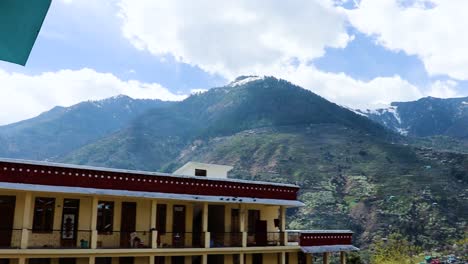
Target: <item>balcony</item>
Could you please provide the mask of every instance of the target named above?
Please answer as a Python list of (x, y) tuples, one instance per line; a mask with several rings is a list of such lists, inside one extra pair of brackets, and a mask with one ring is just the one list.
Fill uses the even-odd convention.
[(165, 232), (163, 233), (158, 233), (157, 244), (157, 248), (201, 248), (205, 247), (205, 232)]
[(5, 249), (16, 249), (21, 247), (21, 243), (22, 231), (21, 229), (1, 229), (0, 232), (0, 248)]
[(227, 247), (242, 247), (242, 243), (243, 233), (241, 232), (216, 233), (211, 232), (210, 235), (210, 247), (212, 248)]
[(97, 248), (103, 249), (122, 248), (151, 248), (152, 235), (151, 231), (112, 231), (108, 232), (98, 233), (97, 244)]
[(28, 238), (27, 248), (33, 249), (48, 248), (90, 248), (91, 231), (87, 230), (78, 230), (74, 232), (72, 231), (66, 232), (68, 231), (61, 230), (43, 231), (27, 230), (28, 234), (27, 236)]
[(255, 233), (248, 233), (247, 242), (247, 246), (252, 247), (277, 246), (284, 246), (284, 240), (285, 232), (263, 232), (261, 233), (257, 232)]

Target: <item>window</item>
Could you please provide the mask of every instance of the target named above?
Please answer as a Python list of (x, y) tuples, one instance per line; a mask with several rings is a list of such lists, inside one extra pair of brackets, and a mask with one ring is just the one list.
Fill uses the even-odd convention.
[(97, 226), (97, 231), (100, 233), (111, 233), (113, 230), (114, 207), (114, 202), (104, 201), (99, 201), (98, 204)]
[(167, 209), (167, 205), (165, 204), (158, 204), (157, 207), (156, 227), (157, 232), (158, 230), (158, 235), (162, 234), (161, 235), (166, 233), (166, 221)]
[(55, 198), (36, 197), (35, 200), (33, 224), (33, 232), (52, 232), (53, 228), (54, 213), (55, 205)]
[(195, 176), (207, 176), (207, 170), (201, 169), (195, 169)]

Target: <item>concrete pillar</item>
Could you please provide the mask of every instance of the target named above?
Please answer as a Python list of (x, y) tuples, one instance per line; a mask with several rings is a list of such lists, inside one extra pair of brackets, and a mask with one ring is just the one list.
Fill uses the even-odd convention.
[(94, 256), (90, 256), (89, 259), (89, 264), (95, 264), (95, 261), (96, 257)]
[(90, 245), (91, 249), (96, 249), (97, 247), (98, 234), (97, 229), (97, 224), (98, 204), (98, 198), (95, 196), (93, 196), (92, 199), (91, 212), (90, 216), (91, 218), (90, 222), (91, 236), (91, 240)]
[(203, 232), (207, 232), (208, 230), (208, 203), (204, 202), (206, 203), (203, 203), (203, 212), (202, 219), (202, 230)]
[(149, 256), (149, 259), (148, 263), (151, 264), (155, 264), (155, 257), (153, 256)]
[(156, 200), (152, 200), (151, 203), (151, 207), (150, 224), (150, 229), (156, 229), (157, 209), (157, 202)]
[(240, 217), (239, 215), (240, 221), (240, 232), (242, 232), (242, 247), (247, 247), (247, 239), (248, 235), (246, 231), (246, 210), (245, 205), (240, 204)]
[[(206, 203), (203, 203), (202, 217), (202, 232), (204, 232), (204, 240), (205, 248), (210, 248), (210, 241), (211, 239), (210, 234), (208, 231), (208, 216), (209, 212), (208, 207), (208, 203), (204, 202)], [(203, 260), (203, 257), (202, 258)]]
[(247, 247), (248, 233), (249, 232), (242, 232), (242, 247)]
[[(158, 239), (157, 233), (158, 231), (156, 230), (157, 208), (157, 202), (156, 200), (152, 200), (151, 203), (150, 216), (150, 220), (151, 240), (151, 248), (157, 248), (157, 237)], [(154, 256), (153, 258), (152, 257), (154, 263)]]
[(286, 264), (286, 252), (282, 252), (280, 253), (281, 255), (280, 264)]
[(159, 246), (157, 245), (158, 231), (156, 230), (152, 230), (151, 237), (151, 248), (155, 249)]
[(323, 264), (329, 264), (329, 254), (330, 253), (327, 252), (323, 253)]
[(240, 264), (245, 264), (245, 254), (244, 253), (241, 253), (239, 254)]
[(281, 233), (281, 245), (287, 245), (288, 243), (288, 237), (286, 231), (286, 208), (285, 206), (281, 206), (280, 209), (279, 220), (280, 218), (280, 224), (279, 228)]
[(340, 253), (340, 264), (346, 264), (346, 253), (342, 251)]
[(18, 264), (25, 264), (26, 262), (26, 258), (22, 257), (18, 259)]
[(205, 248), (210, 248), (211, 244), (210, 246), (211, 242), (211, 237), (210, 232), (206, 232), (204, 233), (205, 235), (204, 239), (205, 241)]
[(29, 232), (32, 227), (31, 211), (33, 210), (32, 193), (28, 192), (25, 195), (23, 214), (22, 229), (20, 247), (22, 249), (26, 249), (28, 246), (29, 236)]
[(202, 257), (202, 264), (207, 264), (208, 262), (208, 255), (207, 254), (203, 254)]

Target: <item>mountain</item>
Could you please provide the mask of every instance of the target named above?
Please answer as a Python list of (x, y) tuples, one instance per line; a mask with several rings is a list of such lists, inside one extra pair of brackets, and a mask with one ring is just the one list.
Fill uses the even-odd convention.
[(0, 127), (0, 156), (6, 156), (14, 158), (34, 159), (43, 160), (52, 160), (74, 150), (112, 133), (126, 126), (131, 120), (149, 109), (164, 107), (171, 104), (170, 102), (165, 102), (158, 100), (141, 100), (133, 99), (127, 96), (121, 95), (98, 101), (90, 101), (84, 102), (68, 107), (56, 107), (33, 118), (16, 123)]
[(283, 80), (273, 78), (241, 77), (229, 85), (212, 89), (207, 92), (191, 96), (183, 101), (162, 109), (152, 109), (137, 118), (127, 128), (70, 153), (59, 161), (81, 164), (170, 172), (188, 161), (208, 162), (235, 166), (230, 177), (293, 183), (299, 184), (302, 189), (301, 199), (306, 203), (306, 207), (288, 212), (292, 221), (289, 228), (351, 228), (359, 234), (358, 244), (365, 246), (393, 232), (402, 233), (415, 243), (426, 248), (433, 248), (463, 237), (468, 207), (466, 192), (468, 181), (468, 155), (443, 152), (402, 144), (401, 137), (364, 117), (328, 101), (308, 91)]
[(240, 77), (229, 85), (211, 89), (205, 93), (193, 95), (181, 102), (162, 109), (153, 109), (134, 120), (131, 126), (113, 135), (70, 154), (64, 160), (68, 162), (83, 164), (103, 165), (112, 167), (133, 168), (152, 170), (159, 169), (165, 164), (172, 161), (186, 145), (196, 140), (228, 135), (251, 129), (266, 127), (297, 126), (315, 124), (335, 124), (379, 137), (387, 137), (391, 138), (396, 136), (379, 125), (367, 119), (333, 103), (309, 91), (282, 80), (271, 77), (262, 78)]
[(460, 139), (468, 139), (468, 97), (464, 98), (459, 98), (443, 99), (430, 97), (426, 97), (416, 101), (408, 102), (395, 102), (391, 104), (391, 107), (384, 109), (360, 111), (359, 112), (380, 124), (404, 135), (420, 137), (437, 136), (447, 136)]
[[(359, 114), (337, 105), (309, 91), (285, 81), (271, 77), (242, 76), (226, 86), (213, 88), (204, 93), (192, 95), (183, 101), (150, 107), (122, 123), (119, 127), (88, 140), (86, 145), (71, 147), (70, 142), (63, 140), (62, 153), (48, 156), (54, 161), (121, 168), (169, 172), (189, 161), (197, 161), (230, 165), (234, 167), (229, 177), (291, 183), (301, 185), (300, 199), (307, 205), (303, 208), (290, 210), (288, 214), (291, 229), (335, 228), (340, 229), (349, 228), (357, 232), (357, 243), (365, 248), (373, 241), (378, 241), (392, 233), (398, 232), (418, 245), (430, 249), (450, 244), (465, 235), (468, 207), (466, 190), (468, 186), (468, 155), (443, 151), (411, 145), (408, 139)], [(30, 146), (24, 143), (24, 153), (34, 152), (37, 145), (54, 147), (54, 145), (33, 134), (25, 134), (21, 142), (36, 142)], [(80, 135), (91, 129), (75, 123), (75, 128), (68, 130), (67, 135)], [(54, 122), (42, 126), (47, 132), (50, 126), (59, 134), (66, 132), (55, 128)], [(99, 131), (104, 124), (102, 120), (88, 125)], [(81, 118), (87, 121), (91, 113), (79, 111)], [(0, 137), (0, 144), (11, 144), (8, 138)]]

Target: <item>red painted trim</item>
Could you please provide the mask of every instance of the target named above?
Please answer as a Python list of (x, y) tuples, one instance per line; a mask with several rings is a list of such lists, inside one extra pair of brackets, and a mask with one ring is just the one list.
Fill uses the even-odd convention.
[(300, 246), (315, 246), (336, 245), (351, 245), (352, 243), (352, 234), (347, 233), (321, 234), (316, 234), (306, 233), (300, 235), (300, 243), (299, 241)]
[(132, 173), (113, 172), (87, 169), (68, 168), (52, 166), (15, 163), (0, 161), (0, 181), (3, 182), (33, 184), (58, 186), (91, 188), (121, 190), (185, 194), (200, 195), (241, 197), (289, 200), (297, 200), (297, 194), (300, 188), (294, 187), (247, 183), (233, 182), (219, 180), (213, 180), (176, 177), (177, 176), (156, 176)]

